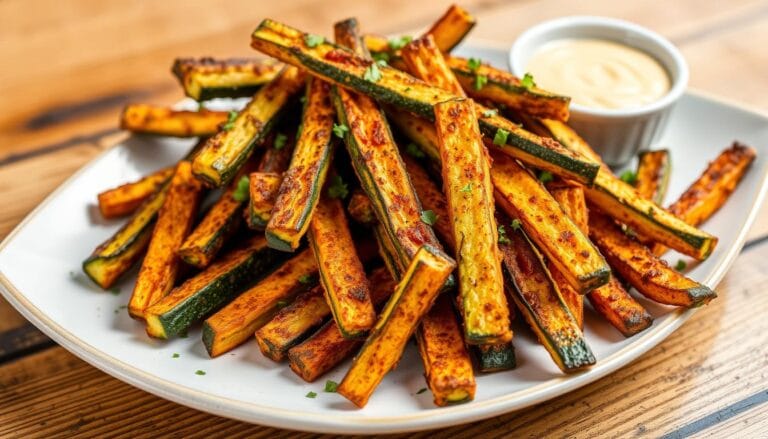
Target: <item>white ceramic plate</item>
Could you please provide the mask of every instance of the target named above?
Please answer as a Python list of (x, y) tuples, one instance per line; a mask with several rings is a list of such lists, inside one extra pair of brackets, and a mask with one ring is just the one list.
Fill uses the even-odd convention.
[[(654, 327), (628, 340), (587, 311), (586, 336), (599, 361), (595, 368), (565, 377), (526, 328), (516, 327), (514, 340), (519, 367), (514, 371), (478, 376), (475, 402), (440, 409), (433, 406), (430, 392), (416, 393), (425, 386), (422, 368), (415, 347), (409, 346), (398, 368), (387, 376), (366, 407), (359, 411), (339, 395), (321, 391), (326, 378), (340, 381), (347, 367), (341, 366), (317, 383), (305, 384), (283, 364), (276, 364), (261, 356), (255, 343), (249, 343), (220, 358), (210, 360), (200, 340), (199, 328), (191, 331), (188, 338), (161, 342), (148, 339), (141, 325), (129, 318), (122, 306), (127, 303), (134, 280), (133, 274), (121, 283), (119, 296), (101, 291), (80, 274), (80, 263), (96, 245), (112, 234), (122, 221), (102, 221), (95, 207), (96, 193), (169, 164), (181, 157), (192, 142), (134, 136), (107, 151), (69, 179), (17, 227), (0, 246), (0, 282), (5, 296), (23, 315), (62, 346), (98, 368), (126, 382), (167, 399), (211, 413), (270, 426), (333, 433), (383, 433), (435, 428), (478, 420), (535, 404), (576, 389), (624, 366), (663, 340), (692, 314), (645, 302), (656, 318)], [(691, 270), (690, 276), (714, 288), (737, 256), (765, 192), (768, 161), (768, 119), (764, 116), (695, 94), (687, 94), (675, 110), (661, 145), (671, 148), (674, 169), (668, 199), (675, 199), (717, 154), (735, 138), (760, 149), (756, 163), (727, 205), (703, 227), (720, 238), (720, 244), (709, 259)], [(484, 49), (463, 49), (463, 54), (480, 57), (502, 67), (507, 53), (484, 45)], [(317, 399), (305, 398), (308, 391), (317, 391)]]

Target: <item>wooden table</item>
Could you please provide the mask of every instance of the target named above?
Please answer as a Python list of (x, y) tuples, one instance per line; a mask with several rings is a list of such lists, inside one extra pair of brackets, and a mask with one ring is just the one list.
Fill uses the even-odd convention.
[[(59, 183), (122, 136), (115, 126), (120, 107), (131, 100), (170, 104), (182, 96), (168, 69), (173, 58), (182, 55), (249, 56), (248, 34), (263, 17), (277, 18), (316, 33), (329, 33), (331, 22), (342, 17), (357, 16), (368, 31), (391, 33), (421, 27), (443, 11), (447, 2), (330, 0), (324, 2), (304, 0), (214, 2), (171, 0), (162, 2), (9, 0), (0, 2), (0, 109), (0, 238), (4, 236)], [(749, 237), (749, 243), (717, 290), (721, 297), (699, 313), (663, 343), (623, 370), (560, 398), (499, 418), (416, 436), (490, 435), (591, 437), (596, 436), (768, 436), (768, 249), (768, 210), (764, 209)], [(17, 314), (6, 302), (0, 302), (0, 437), (129, 434), (133, 436), (174, 436), (245, 435), (256, 437), (296, 436), (292, 433), (219, 418), (162, 400), (103, 374), (57, 346)], [(572, 14), (599, 14), (632, 20), (661, 32), (681, 48), (692, 70), (691, 86), (768, 111), (768, 1), (721, 1), (596, 0), (583, 4), (567, 0), (525, 1), (466, 0), (462, 3), (480, 19), (473, 36), (510, 42), (525, 28), (547, 18)]]

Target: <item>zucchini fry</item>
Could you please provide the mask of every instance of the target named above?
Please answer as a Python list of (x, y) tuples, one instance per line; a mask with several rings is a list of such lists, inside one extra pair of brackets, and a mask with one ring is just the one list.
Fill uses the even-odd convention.
[(252, 336), (261, 326), (270, 321), (277, 311), (281, 301), (287, 301), (316, 283), (317, 266), (310, 250), (305, 250), (285, 262), (277, 269), (207, 319), (203, 325), (203, 342), (210, 356), (215, 357), (234, 349)]
[(439, 250), (426, 244), (418, 250), (402, 280), (398, 285), (367, 340), (353, 361), (352, 365), (337, 389), (339, 393), (359, 407), (363, 407), (386, 373), (393, 368), (401, 356), (406, 344), (418, 325), (419, 320), (427, 313), (448, 277), (455, 267), (455, 261)]
[(660, 206), (663, 202), (667, 191), (669, 179), (671, 172), (671, 163), (668, 149), (645, 151), (639, 153), (638, 158), (638, 164), (636, 172), (636, 182), (635, 187), (640, 196), (650, 200)]
[[(396, 106), (434, 122), (434, 104), (452, 99), (455, 95), (430, 85), (394, 68), (377, 64), (338, 46), (325, 42), (310, 47), (305, 43), (306, 34), (271, 20), (264, 20), (252, 35), (252, 47), (288, 63), (305, 68), (312, 74), (339, 85), (356, 91), (384, 103)], [(530, 165), (579, 181), (590, 183), (597, 173), (598, 165), (569, 151), (551, 139), (543, 139), (520, 128), (515, 124), (493, 113), (479, 118), (480, 128), (484, 135), (493, 138), (500, 129), (507, 133), (503, 150)]]
[(150, 336), (163, 339), (184, 333), (190, 326), (228, 302), (252, 283), (271, 271), (284, 257), (282, 253), (269, 248), (263, 236), (255, 236), (247, 241), (243, 247), (232, 250), (221, 257), (203, 271), (186, 281), (144, 312), (147, 325), (147, 332)]
[(107, 219), (111, 219), (131, 214), (146, 200), (150, 197), (174, 174), (174, 167), (168, 167), (155, 172), (136, 181), (124, 184), (115, 188), (104, 191), (98, 194), (98, 207), (103, 218)]
[(265, 228), (269, 221), (275, 201), (278, 195), (281, 182), (283, 178), (281, 174), (275, 173), (256, 172), (249, 175), (249, 201), (246, 216), (249, 228), (257, 230)]
[[(756, 156), (756, 151), (752, 148), (734, 141), (731, 147), (723, 151), (715, 160), (710, 163), (702, 175), (682, 194), (678, 200), (669, 207), (668, 211), (692, 226), (698, 226), (708, 219), (721, 208), (743, 177)], [(660, 244), (656, 244), (653, 248), (654, 255), (661, 256), (666, 252), (666, 248)]]
[(460, 43), (472, 29), (476, 23), (475, 18), (467, 11), (457, 5), (453, 4), (446, 11), (429, 29), (424, 36), (431, 35), (440, 51), (447, 53)]
[[(642, 236), (700, 260), (706, 259), (714, 249), (717, 243), (717, 238), (692, 226), (681, 220), (668, 211), (661, 208), (651, 201), (642, 197), (634, 188), (613, 175), (608, 167), (603, 164), (592, 187), (585, 187), (585, 194), (589, 202), (618, 221), (624, 223)], [(597, 161), (599, 157), (584, 140), (567, 125), (558, 121), (541, 118), (540, 123), (556, 140), (566, 147), (582, 155)]]
[[(498, 105), (536, 117), (543, 117), (563, 121), (567, 121), (569, 117), (569, 110), (570, 98), (552, 93), (534, 86), (526, 86), (522, 84), (521, 80), (510, 73), (497, 69), (486, 64), (475, 66), (467, 59), (456, 57), (448, 57), (447, 62), (463, 88), (469, 96), (477, 100), (488, 101)], [(485, 78), (485, 84), (478, 88), (478, 77)]]
[(372, 203), (365, 193), (359, 189), (354, 189), (350, 196), (350, 200), (347, 206), (347, 211), (352, 219), (358, 223), (365, 225), (371, 225), (376, 224), (377, 221)]
[(216, 98), (231, 98), (252, 96), (259, 88), (273, 79), (284, 66), (280, 63), (267, 59), (230, 59), (218, 60), (208, 57), (198, 59), (190, 58), (180, 58), (175, 60), (172, 71), (182, 86), (186, 95), (198, 101), (203, 101)]
[[(458, 244), (455, 255), (458, 266), (460, 310), (464, 320), (465, 339), (471, 344), (491, 344), (509, 341), (513, 337), (510, 328), (509, 310), (505, 294), (497, 244), (498, 238), (494, 215), (493, 191), (487, 154), (478, 127), (474, 104), (471, 100), (459, 99), (435, 104), (435, 124), (441, 158), (443, 187), (447, 202), (453, 242)], [(415, 76), (441, 88), (463, 96), (460, 86), (449, 70), (431, 36), (410, 42), (402, 51), (403, 60)]]
[(319, 194), (322, 190), (332, 156), (333, 146), (331, 139), (334, 117), (334, 110), (331, 104), (330, 93), (330, 85), (318, 79), (312, 78), (308, 82), (306, 94), (307, 98), (303, 113), (300, 134), (294, 150), (290, 165), (283, 178), (265, 234), (270, 246), (279, 250), (291, 252), (296, 250), (309, 225), (310, 219), (319, 199)]
[(594, 364), (596, 360), (583, 335), (576, 321), (561, 298), (559, 290), (547, 271), (542, 255), (538, 252), (521, 228), (511, 227), (507, 234), (509, 242), (499, 244), (503, 258), (502, 262), (508, 281), (513, 285), (509, 289), (518, 309), (561, 370), (567, 373), (574, 372)]
[(120, 128), (136, 133), (178, 137), (193, 137), (210, 136), (218, 132), (219, 126), (227, 121), (229, 113), (225, 111), (216, 111), (204, 109), (197, 111), (175, 110), (166, 107), (143, 104), (129, 104), (124, 107), (120, 120)]
[[(317, 332), (305, 341), (298, 345), (289, 349), (288, 354), (289, 364), (292, 370), (303, 379), (308, 382), (314, 381), (353, 353), (363, 344), (363, 340), (345, 338), (340, 331), (334, 321), (329, 321)], [(383, 304), (396, 288), (397, 284), (384, 268), (379, 268), (372, 271), (369, 280), (371, 287), (371, 298), (377, 307)], [(327, 309), (327, 304), (323, 303)]]
[(202, 185), (191, 173), (191, 162), (181, 161), (177, 166), (169, 186), (167, 195), (161, 208), (149, 244), (148, 250), (141, 267), (128, 306), (128, 312), (133, 318), (142, 319), (146, 308), (150, 306), (168, 294), (174, 286), (180, 266), (176, 253), (191, 229), (196, 216), (201, 195)]
[(482, 345), (474, 346), (475, 351), (478, 362), (478, 370), (483, 373), (489, 373), (515, 369), (516, 367), (516, 357), (514, 347), (512, 342), (492, 345)]
[(519, 219), (525, 232), (556, 267), (574, 289), (582, 294), (607, 283), (610, 276), (610, 269), (600, 253), (583, 233), (563, 211), (559, 205), (535, 177), (509, 157), (495, 153), (491, 175), (496, 191), (496, 199), (499, 207), (511, 216)]
[(295, 300), (285, 307), (281, 308), (270, 321), (256, 331), (254, 335), (263, 355), (275, 361), (281, 361), (286, 358), (289, 349), (298, 344), (309, 335), (313, 330), (318, 328), (331, 315), (331, 311), (326, 302), (322, 286), (318, 285), (307, 291), (300, 294)]
[(449, 296), (445, 294), (438, 298), (427, 314), (431, 317), (422, 319), (420, 327), (416, 334), (419, 350), (424, 363), (426, 380), (433, 395), (435, 405), (442, 406), (470, 401), (474, 398), (476, 385), (472, 368), (472, 363), (461, 335), (461, 331)]
[(370, 288), (361, 262), (354, 245), (342, 204), (340, 200), (323, 195), (310, 221), (309, 241), (319, 270), (321, 283), (324, 288), (326, 300), (332, 311), (334, 319), (342, 334), (348, 338), (363, 338), (375, 323), (375, 312), (370, 296)]
[(288, 169), (293, 153), (296, 138), (293, 132), (283, 133), (278, 132), (267, 142), (273, 146), (271, 148), (267, 148), (259, 161), (257, 172), (282, 173)]
[(263, 141), (272, 130), (293, 96), (298, 92), (304, 84), (305, 75), (295, 67), (287, 66), (271, 81), (257, 92), (248, 104), (229, 125), (208, 140), (193, 162), (193, 172), (195, 176), (210, 185), (217, 187), (224, 185), (232, 178), (251, 154), (255, 146)]
[(589, 222), (590, 236), (621, 277), (627, 281), (643, 295), (659, 303), (689, 307), (696, 307), (707, 303), (716, 297), (716, 293), (707, 287), (687, 278), (653, 255), (650, 250), (638, 241), (629, 237), (609, 218), (598, 212), (591, 212)]

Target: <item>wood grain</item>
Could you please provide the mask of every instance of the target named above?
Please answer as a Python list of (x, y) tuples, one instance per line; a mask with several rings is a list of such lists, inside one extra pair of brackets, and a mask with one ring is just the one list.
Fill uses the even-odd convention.
[[(367, 32), (392, 33), (423, 28), (450, 3), (383, 0), (377, 2), (290, 0), (264, 3), (241, 0), (218, 4), (201, 0), (156, 2), (20, 0), (0, 1), (0, 59), (13, 60), (0, 69), (0, 103), (8, 110), (0, 113), (0, 197), (4, 202), (0, 215), (0, 237), (6, 236), (39, 202), (71, 174), (122, 135), (115, 130), (119, 109), (127, 102), (172, 103), (183, 97), (168, 70), (175, 56), (254, 56), (248, 45), (248, 34), (262, 18), (269, 16), (316, 33), (328, 34), (334, 20), (356, 15)], [(762, 241), (743, 253), (718, 289), (721, 296), (659, 346), (628, 367), (577, 391), (538, 406), (494, 419), (435, 432), (421, 433), (416, 437), (491, 436), (541, 437), (658, 436), (682, 437), (688, 434), (716, 437), (768, 435), (768, 403), (757, 403), (734, 412), (761, 391), (768, 391), (768, 352), (760, 335), (768, 333), (768, 298), (762, 293), (768, 285), (768, 241)], [(245, 424), (212, 416), (159, 399), (105, 375), (57, 346), (27, 355), (23, 344), (42, 340), (9, 305), (0, 299), (0, 337), (15, 333), (19, 354), (0, 364), (0, 437), (89, 436), (115, 435), (200, 437), (205, 436), (296, 437), (296, 433)], [(691, 67), (691, 86), (768, 111), (768, 53), (760, 42), (768, 40), (768, 0), (704, 1), (684, 0), (676, 2), (649, 0), (573, 2), (569, 0), (533, 1), (469, 0), (460, 2), (480, 20), (472, 36), (508, 43), (532, 24), (548, 18), (572, 14), (595, 14), (629, 19), (667, 36), (681, 48)], [(768, 236), (768, 206), (764, 207), (749, 238)]]

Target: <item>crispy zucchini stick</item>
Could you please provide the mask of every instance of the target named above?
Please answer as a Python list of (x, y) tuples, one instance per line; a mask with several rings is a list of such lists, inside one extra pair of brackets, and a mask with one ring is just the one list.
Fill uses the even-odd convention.
[(636, 173), (636, 180), (635, 187), (641, 196), (652, 201), (658, 205), (662, 204), (667, 191), (669, 179), (671, 172), (671, 163), (668, 149), (644, 151), (638, 154), (638, 163)]
[(252, 99), (230, 124), (208, 140), (205, 146), (192, 163), (195, 176), (213, 186), (217, 187), (227, 183), (232, 178), (251, 154), (255, 146), (263, 141), (272, 130), (291, 99), (304, 85), (305, 75), (295, 67), (287, 66), (271, 81), (257, 92)]
[(308, 82), (300, 133), (293, 154), (289, 168), (284, 175), (280, 188), (265, 234), (270, 246), (279, 250), (292, 252), (297, 249), (309, 225), (310, 219), (319, 199), (332, 156), (333, 146), (331, 139), (334, 117), (334, 112), (330, 96), (331, 86), (325, 82), (312, 77)]
[(325, 291), (327, 302), (333, 313), (334, 320), (344, 336), (348, 338), (363, 338), (375, 323), (375, 313), (370, 296), (370, 288), (361, 262), (357, 254), (343, 207), (340, 200), (323, 195), (310, 222), (309, 241), (319, 269), (320, 279)]
[[(464, 321), (465, 340), (472, 344), (492, 344), (509, 341), (512, 337), (507, 300), (504, 294), (503, 278), (499, 261), (500, 257), (496, 243), (498, 239), (494, 215), (493, 191), (487, 154), (478, 128), (474, 102), (470, 100), (457, 100), (440, 103), (435, 106), (435, 122), (441, 158), (443, 187), (448, 205), (448, 211), (454, 243), (458, 244), (455, 255), (458, 264), (460, 308)], [(422, 80), (459, 95), (463, 94), (461, 87), (451, 73), (431, 36), (412, 41), (403, 49), (402, 56), (411, 73)]]
[[(717, 238), (690, 225), (654, 203), (644, 198), (631, 186), (613, 175), (608, 167), (603, 164), (592, 187), (585, 187), (585, 194), (588, 201), (618, 221), (624, 223), (642, 236), (700, 260), (706, 259), (714, 249), (717, 243)], [(540, 119), (541, 126), (549, 132), (551, 136), (563, 145), (582, 155), (597, 161), (599, 157), (584, 140), (567, 125), (558, 121), (547, 119)]]
[(158, 218), (150, 240), (148, 250), (141, 267), (128, 306), (128, 313), (135, 318), (143, 318), (145, 309), (167, 295), (174, 286), (180, 266), (176, 253), (191, 229), (196, 216), (203, 185), (191, 174), (191, 162), (181, 161), (177, 166), (169, 186), (167, 196), (158, 214)]
[(358, 223), (365, 225), (371, 225), (376, 224), (377, 221), (372, 203), (365, 193), (360, 189), (357, 188), (352, 191), (349, 202), (347, 206), (347, 211), (352, 219)]
[[(294, 372), (306, 381), (312, 382), (352, 354), (363, 344), (363, 340), (345, 338), (342, 334), (333, 320), (324, 325), (321, 329), (305, 341), (298, 345), (289, 349), (288, 353), (289, 365)], [(397, 284), (384, 268), (373, 269), (369, 277), (369, 282), (371, 286), (371, 296), (374, 304), (378, 307), (384, 303), (394, 290)], [(327, 309), (327, 304), (323, 303)]]
[(627, 281), (642, 294), (650, 299), (663, 304), (691, 307), (696, 307), (707, 303), (716, 297), (716, 293), (707, 287), (687, 278), (653, 255), (650, 250), (638, 241), (628, 236), (608, 217), (592, 210), (590, 214), (589, 227), (592, 239), (622, 278)]
[(246, 211), (246, 216), (249, 228), (257, 230), (265, 228), (270, 218), (274, 204), (279, 192), (280, 185), (283, 179), (282, 174), (276, 173), (257, 172), (249, 174), (249, 202)]
[(136, 181), (124, 184), (115, 188), (104, 191), (98, 194), (98, 205), (101, 215), (106, 219), (110, 219), (132, 214), (146, 200), (150, 197), (174, 174), (174, 167), (168, 167), (155, 172)]
[(219, 60), (208, 57), (198, 58), (180, 58), (175, 60), (172, 71), (182, 86), (186, 95), (198, 101), (202, 101), (217, 98), (230, 98), (252, 96), (259, 88), (273, 79), (282, 68), (282, 64), (269, 59), (225, 59)]
[(189, 137), (210, 136), (216, 133), (221, 125), (227, 121), (229, 112), (223, 111), (216, 111), (204, 109), (199, 111), (175, 110), (166, 107), (143, 104), (128, 104), (122, 111), (120, 121), (120, 128), (136, 133), (149, 134), (177, 137)]
[(527, 235), (535, 242), (537, 246), (558, 269), (573, 288), (582, 294), (607, 283), (610, 276), (610, 269), (600, 253), (583, 233), (563, 211), (559, 205), (535, 177), (509, 157), (496, 153), (491, 174), (495, 186), (497, 205), (511, 216), (519, 219)]
[[(269, 20), (264, 20), (252, 35), (252, 46), (256, 49), (289, 63), (305, 68), (312, 74), (346, 88), (355, 90), (381, 102), (397, 106), (434, 122), (434, 105), (457, 96), (425, 83), (403, 72), (387, 66), (382, 66), (338, 46), (325, 42), (310, 47), (305, 43), (306, 34), (282, 24)], [(489, 114), (479, 117), (480, 130), (487, 136), (494, 137), (500, 129), (507, 134), (502, 150), (529, 164), (556, 174), (587, 183), (594, 179), (598, 168), (597, 164), (569, 151), (551, 139), (544, 139), (520, 128), (515, 124), (495, 114)]]
[(400, 358), (407, 342), (415, 330), (421, 318), (427, 313), (448, 277), (455, 267), (455, 262), (440, 250), (425, 244), (417, 252), (403, 278), (385, 307), (376, 325), (358, 354), (353, 361), (352, 365), (337, 389), (339, 393), (359, 407), (365, 406), (372, 393), (388, 371), (392, 369)]
[(559, 368), (566, 373), (574, 372), (594, 364), (596, 360), (583, 335), (576, 321), (563, 301), (558, 289), (546, 268), (542, 256), (520, 228), (511, 227), (507, 234), (509, 241), (499, 245), (503, 257), (502, 263), (509, 282), (514, 286), (509, 289), (519, 310)]
[[(669, 207), (668, 211), (692, 226), (698, 226), (711, 217), (727, 200), (730, 195), (735, 189), (756, 157), (756, 151), (752, 148), (734, 141), (731, 147), (723, 151), (715, 160), (710, 163), (702, 175), (682, 194), (678, 200)], [(663, 255), (666, 251), (666, 247), (659, 243), (653, 247), (654, 254), (658, 256)]]

